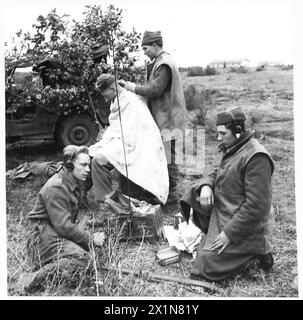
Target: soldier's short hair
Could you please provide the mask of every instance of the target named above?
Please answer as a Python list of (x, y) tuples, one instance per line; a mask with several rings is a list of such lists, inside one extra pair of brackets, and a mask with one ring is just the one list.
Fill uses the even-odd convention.
[(115, 80), (115, 77), (113, 75), (105, 73), (103, 73), (98, 77), (95, 85), (97, 89), (99, 89), (101, 91), (108, 89), (112, 84)]
[(89, 154), (89, 151), (88, 147), (84, 146), (71, 145), (67, 145), (63, 150), (63, 154), (65, 162), (66, 161), (73, 161), (78, 155), (82, 153)]

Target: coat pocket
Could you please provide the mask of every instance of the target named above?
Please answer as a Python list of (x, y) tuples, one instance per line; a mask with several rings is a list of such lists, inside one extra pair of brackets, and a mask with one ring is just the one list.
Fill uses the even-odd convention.
[(215, 201), (217, 210), (221, 212), (223, 212), (227, 215), (231, 217), (237, 212), (245, 201), (245, 195), (241, 193), (223, 192), (217, 193), (215, 196)]

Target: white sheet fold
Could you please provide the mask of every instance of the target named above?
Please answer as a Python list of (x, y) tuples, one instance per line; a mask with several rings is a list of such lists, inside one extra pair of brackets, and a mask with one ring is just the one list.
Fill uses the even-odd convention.
[[(161, 137), (160, 132), (148, 108), (144, 98), (122, 88), (122, 92), (119, 95), (119, 101), (126, 158), (129, 179), (157, 197), (161, 203), (165, 204), (168, 196), (169, 182), (165, 153)], [(121, 128), (120, 124), (117, 97), (111, 105), (111, 112), (109, 118), (109, 127), (107, 128), (100, 141), (89, 147), (90, 155), (93, 157), (100, 153), (107, 158), (110, 163), (122, 174), (126, 177), (126, 170), (122, 139)]]

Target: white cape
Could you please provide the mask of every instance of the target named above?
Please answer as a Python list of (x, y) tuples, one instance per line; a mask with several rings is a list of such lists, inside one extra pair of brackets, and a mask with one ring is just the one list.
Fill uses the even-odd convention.
[[(161, 203), (165, 204), (168, 196), (169, 182), (166, 158), (164, 148), (159, 130), (149, 110), (144, 98), (122, 88), (122, 92), (119, 95), (119, 102), (123, 134), (125, 146), (127, 168), (128, 170), (128, 178), (157, 197)], [(89, 147), (89, 154), (93, 157), (100, 153), (122, 174), (126, 177), (126, 169), (118, 107), (117, 98), (111, 104), (110, 108), (111, 112), (109, 116), (109, 126), (104, 133), (100, 141)]]

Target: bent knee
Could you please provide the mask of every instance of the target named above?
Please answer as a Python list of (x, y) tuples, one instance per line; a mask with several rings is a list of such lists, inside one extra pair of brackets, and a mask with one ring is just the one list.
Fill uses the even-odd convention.
[(101, 154), (97, 154), (92, 160), (92, 166), (104, 165), (108, 163), (108, 162), (107, 158), (103, 155)]

